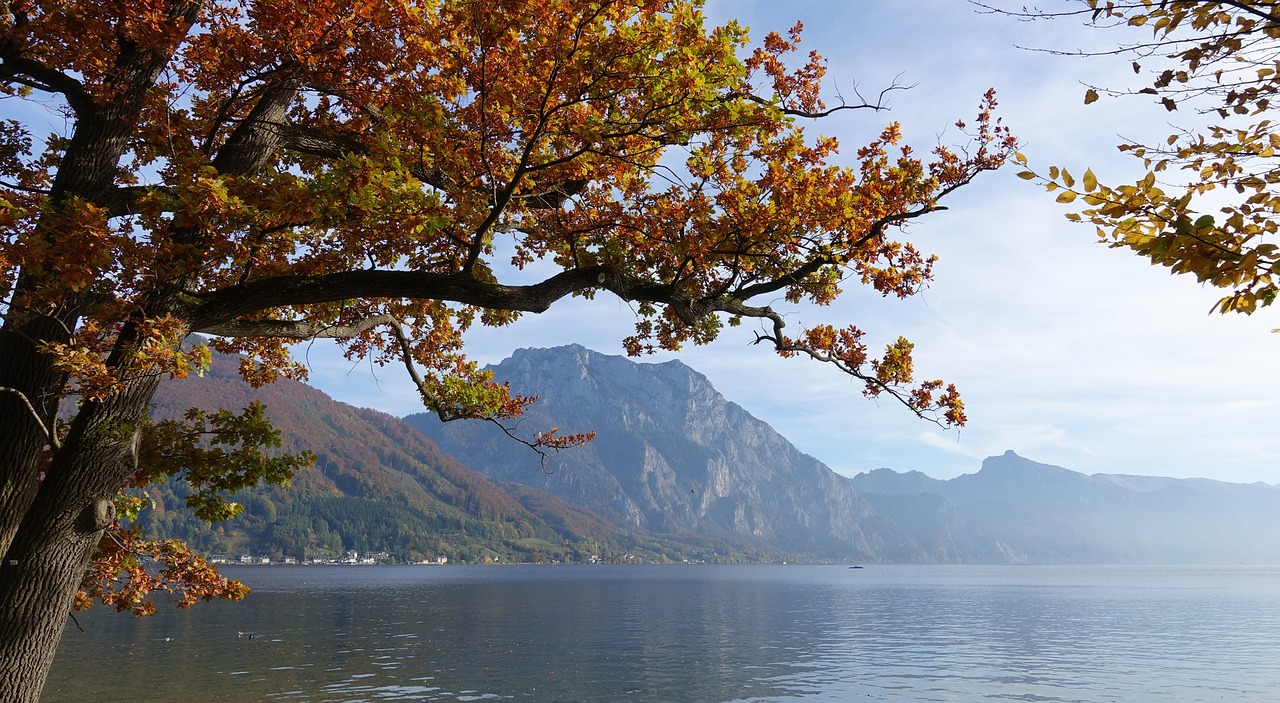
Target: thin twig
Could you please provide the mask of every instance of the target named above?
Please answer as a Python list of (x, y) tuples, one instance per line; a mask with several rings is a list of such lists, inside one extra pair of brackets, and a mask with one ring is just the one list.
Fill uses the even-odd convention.
[(42, 419), (40, 415), (25, 393), (14, 388), (4, 386), (0, 386), (0, 392), (9, 392), (15, 394), (25, 406), (43, 434), (44, 434), (50, 444), (56, 451), (62, 448), (56, 436), (47, 426)]

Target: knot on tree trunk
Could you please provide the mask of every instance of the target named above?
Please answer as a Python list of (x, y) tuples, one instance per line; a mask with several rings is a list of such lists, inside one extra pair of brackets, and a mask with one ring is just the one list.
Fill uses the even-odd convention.
[(99, 497), (84, 508), (79, 515), (76, 522), (77, 529), (83, 533), (87, 534), (104, 530), (114, 522), (116, 515), (116, 509), (114, 501), (108, 497)]

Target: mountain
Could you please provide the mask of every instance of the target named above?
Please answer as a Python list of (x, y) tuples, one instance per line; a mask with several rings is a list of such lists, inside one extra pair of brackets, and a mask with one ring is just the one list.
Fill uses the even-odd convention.
[(514, 392), (540, 397), (520, 421), (520, 428), (545, 429), (556, 427), (564, 433), (597, 432), (593, 443), (557, 454), (543, 472), (534, 453), (523, 450), (489, 422), (440, 422), (428, 414), (404, 418), (449, 453), (495, 479), (537, 487), (619, 523), (664, 535), (684, 535), (723, 539), (742, 544), (760, 544), (795, 555), (823, 558), (871, 559), (898, 552), (901, 543), (848, 482), (815, 459), (802, 453), (774, 430), (716, 392), (707, 378), (677, 361), (645, 365), (573, 345), (551, 349), (521, 349), (493, 369), (497, 381), (509, 383)]
[(256, 390), (238, 378), (234, 358), (218, 356), (206, 376), (164, 382), (155, 399), (153, 416), (159, 419), (178, 416), (188, 406), (242, 408), (254, 399), (265, 404), (274, 425), (283, 432), (284, 451), (312, 450), (318, 457), (315, 467), (298, 473), (289, 487), (263, 487), (235, 495), (247, 510), (238, 518), (210, 527), (197, 520), (183, 504), (183, 485), (173, 482), (150, 489), (154, 509), (144, 512), (140, 524), (154, 535), (183, 538), (206, 552), (267, 554), (301, 559), (340, 556), (346, 551), (385, 552), (400, 562), (446, 557), (453, 561), (585, 559), (630, 553), (646, 535), (626, 532), (589, 511), (527, 486), (501, 485), (445, 454), (421, 434), (393, 416), (340, 403), (308, 385), (286, 379)]
[(235, 495), (247, 508), (242, 516), (210, 528), (183, 506), (184, 488), (177, 482), (147, 488), (153, 507), (138, 521), (152, 536), (184, 538), (200, 551), (299, 558), (336, 557), (348, 550), (385, 553), (398, 562), (446, 557), (451, 561), (754, 561), (788, 559), (961, 563), (1280, 563), (1280, 486), (1123, 475), (1086, 475), (1009, 453), (984, 460), (980, 472), (942, 481), (918, 471), (880, 469), (845, 479), (798, 450), (764, 423), (720, 395), (705, 377), (678, 362), (644, 364), (571, 346), (520, 350), (493, 370), (518, 393), (542, 397), (511, 431), (526, 434), (556, 426), (564, 433), (596, 431), (593, 443), (556, 454), (544, 467), (536, 454), (486, 422), (443, 423), (426, 414), (402, 419), (338, 402), (304, 384), (286, 380), (255, 390), (239, 379), (236, 359), (218, 356), (206, 377), (165, 382), (156, 398), (155, 417), (174, 417), (189, 406), (240, 408), (255, 399), (265, 404), (289, 451), (309, 449), (319, 457), (315, 468), (298, 473), (291, 487), (263, 487)]
[(1026, 459), (1011, 451), (985, 460), (980, 471), (943, 481), (928, 478), (917, 472), (899, 473), (886, 469), (860, 474), (848, 480), (870, 504), (899, 530), (945, 561), (996, 561), (1054, 563), (1280, 563), (1280, 487), (1263, 484), (1241, 485), (1202, 479), (1180, 479), (1100, 474), (1091, 476)]

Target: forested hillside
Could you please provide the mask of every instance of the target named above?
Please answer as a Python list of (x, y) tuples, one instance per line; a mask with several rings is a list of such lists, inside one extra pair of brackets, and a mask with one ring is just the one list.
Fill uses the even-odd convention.
[(604, 521), (549, 496), (533, 504), (551, 520), (545, 520), (500, 487), (440, 452), (437, 447), (390, 415), (339, 403), (305, 384), (286, 380), (253, 390), (235, 374), (235, 359), (217, 356), (210, 374), (166, 383), (157, 396), (154, 415), (159, 418), (170, 417), (189, 406), (239, 408), (256, 399), (266, 404), (274, 425), (283, 432), (284, 451), (310, 450), (318, 457), (314, 468), (297, 473), (289, 487), (264, 487), (235, 496), (247, 508), (239, 518), (210, 527), (200, 522), (184, 507), (182, 487), (172, 482), (149, 489), (154, 507), (139, 518), (152, 534), (184, 538), (204, 553), (242, 554), (308, 559), (340, 557), (345, 551), (386, 552), (396, 561), (416, 561), (444, 556), (452, 561), (527, 560), (583, 557), (618, 547), (616, 532)]
[[(303, 383), (285, 380), (254, 390), (235, 373), (236, 359), (218, 355), (207, 375), (166, 382), (157, 395), (153, 417), (169, 418), (191, 406), (238, 409), (255, 400), (263, 403), (283, 438), (283, 451), (311, 450), (317, 458), (314, 468), (297, 473), (289, 487), (269, 486), (241, 492), (233, 497), (247, 508), (238, 518), (211, 526), (199, 521), (185, 505), (185, 487), (173, 481), (148, 488), (152, 506), (137, 520), (152, 536), (183, 538), (201, 553), (306, 560), (339, 558), (350, 550), (365, 554), (386, 552), (386, 559), (400, 563), (443, 558), (451, 562), (528, 561), (619, 561), (738, 560), (778, 558), (774, 552), (710, 538), (660, 539), (642, 530), (619, 528), (591, 511), (530, 487), (494, 481), (464, 466), (401, 420), (381, 412), (348, 406)], [(511, 442), (510, 452), (530, 452), (524, 446)], [(539, 471), (536, 459), (529, 470)]]

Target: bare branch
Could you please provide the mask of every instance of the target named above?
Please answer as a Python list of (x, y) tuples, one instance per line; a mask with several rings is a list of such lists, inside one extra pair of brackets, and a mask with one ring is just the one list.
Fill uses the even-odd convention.
[(757, 332), (753, 344), (770, 343), (778, 353), (793, 354), (804, 354), (815, 360), (831, 364), (844, 373), (891, 396), (918, 417), (947, 430), (948, 426), (942, 419), (930, 415), (912, 403), (909, 396), (900, 389), (890, 385), (873, 376), (864, 373), (832, 355), (806, 346), (787, 341), (783, 331), (785, 323), (780, 315), (768, 308), (744, 308), (752, 314), (743, 315), (766, 318), (772, 322), (773, 334)]
[(530, 441), (516, 434), (513, 428), (508, 426), (492, 415), (477, 417), (467, 415), (450, 410), (425, 382), (413, 362), (410, 342), (399, 319), (385, 315), (388, 319), (385, 323), (393, 332), (401, 351), (402, 359), (408, 374), (419, 391), (425, 405), (443, 422), (449, 422), (461, 419), (476, 419), (488, 421), (496, 426), (508, 437), (536, 452), (539, 456), (541, 466), (546, 473), (552, 473), (546, 467), (547, 460), (560, 449), (555, 447), (550, 453), (539, 440)]
[(819, 119), (843, 110), (860, 110), (864, 109), (876, 111), (880, 111), (888, 109), (883, 103), (883, 98), (886, 93), (892, 90), (905, 90), (912, 86), (903, 86), (895, 84), (881, 92), (881, 97), (876, 103), (844, 104), (819, 112), (812, 112), (787, 108), (761, 96), (745, 92), (736, 92), (730, 93), (726, 96), (726, 100), (743, 99), (765, 106), (776, 107), (786, 115), (807, 118)]
[(19, 390), (10, 387), (0, 386), (0, 392), (8, 392), (16, 395), (29, 412), (32, 418), (37, 424), (41, 432), (46, 438), (51, 446), (56, 450), (61, 448), (60, 442), (54, 432), (52, 432), (42, 419), (39, 413), (29, 399), (26, 394)]
[(540, 465), (546, 475), (550, 475), (553, 473), (547, 466), (547, 462), (552, 456), (561, 450), (556, 448), (549, 452), (537, 440), (530, 441), (516, 434), (513, 427), (510, 427), (493, 417), (482, 418), (491, 423), (497, 427), (509, 438), (529, 448), (539, 455), (539, 459)]
[(440, 398), (427, 385), (413, 362), (412, 350), (410, 342), (399, 319), (388, 315), (386, 323), (393, 332), (401, 351), (402, 360), (409, 376), (419, 391), (425, 405), (444, 421), (458, 419), (446, 411)]

